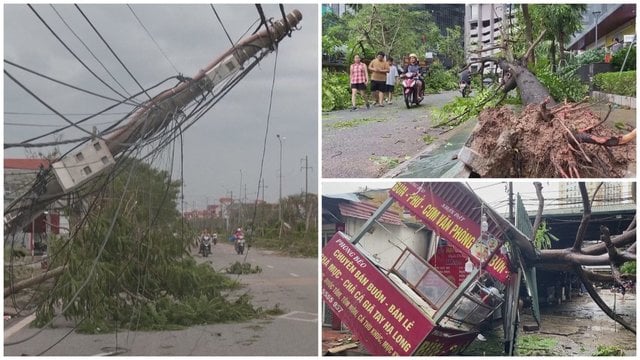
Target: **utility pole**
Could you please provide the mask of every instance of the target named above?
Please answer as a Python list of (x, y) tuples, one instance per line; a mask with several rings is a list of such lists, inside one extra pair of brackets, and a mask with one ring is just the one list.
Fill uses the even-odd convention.
[[(294, 10), (283, 19), (273, 22), (270, 26), (244, 39), (226, 51), (191, 78), (186, 78), (179, 84), (166, 90), (139, 106), (137, 111), (133, 113), (126, 124), (106, 137), (103, 133), (85, 143), (85, 146), (54, 162), (50, 168), (30, 191), (35, 196), (21, 196), (5, 208), (5, 234), (12, 234), (23, 228), (42, 212), (50, 204), (66, 194), (76, 191), (79, 186), (105, 173), (109, 173), (116, 162), (114, 158), (142, 140), (148, 140), (172, 124), (172, 115), (177, 114), (204, 93), (214, 91), (219, 85), (228, 86), (227, 81), (246, 69), (246, 65), (252, 68), (263, 56), (277, 48), (277, 44), (294, 30), (302, 18), (302, 14), (298, 10)], [(255, 58), (258, 60), (250, 63), (248, 61)]]
[(282, 209), (282, 154), (282, 142), (285, 138), (280, 136), (280, 134), (276, 135), (279, 141), (280, 146), (280, 150), (279, 181), (279, 220), (280, 224), (279, 235), (279, 240), (281, 239), (282, 235), (283, 224)]
[(304, 156), (306, 157), (300, 161), (304, 161), (305, 165), (301, 167), (301, 171), (303, 168), (305, 171), (305, 207), (307, 206), (308, 200), (308, 170), (313, 168), (308, 166), (308, 156)]
[(514, 214), (514, 201), (513, 184), (512, 182), (508, 182), (508, 195), (509, 215), (509, 222), (513, 224), (515, 223)]
[(601, 11), (593, 11), (592, 13), (595, 17), (595, 43), (594, 48), (597, 49), (598, 47), (598, 27), (599, 17), (601, 13)]
[[(265, 200), (265, 187), (268, 187), (265, 185), (265, 181), (266, 180), (262, 179), (259, 181), (261, 182), (262, 192), (262, 200), (263, 204)], [(260, 186), (259, 187), (260, 189)]]
[(239, 203), (239, 223), (242, 223), (243, 218), (243, 214), (242, 197), (242, 184), (243, 176), (242, 169), (240, 169), (240, 187), (238, 195)]

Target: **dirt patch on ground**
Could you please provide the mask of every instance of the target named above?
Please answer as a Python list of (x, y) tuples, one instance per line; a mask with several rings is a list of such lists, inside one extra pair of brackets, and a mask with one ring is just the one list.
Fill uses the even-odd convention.
[(621, 146), (604, 146), (582, 142), (578, 145), (574, 139), (582, 136), (591, 136), (604, 138), (617, 137), (629, 131), (618, 131), (603, 125), (599, 116), (593, 113), (588, 104), (562, 104), (542, 111), (540, 105), (530, 104), (519, 114), (506, 107), (485, 110), (478, 116), (478, 124), (466, 145), (478, 155), (470, 163), (471, 168), (482, 177), (526, 177), (530, 178), (571, 177), (589, 177), (606, 178), (626, 176), (630, 164), (635, 163), (635, 143)]

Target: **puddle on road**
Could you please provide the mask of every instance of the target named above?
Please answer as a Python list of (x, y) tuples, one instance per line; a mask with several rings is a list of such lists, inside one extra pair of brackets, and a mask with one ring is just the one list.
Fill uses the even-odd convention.
[[(536, 339), (535, 343), (530, 340), (528, 345), (522, 346), (519, 355), (590, 356), (596, 353), (598, 346), (614, 346), (623, 350), (626, 356), (634, 356), (636, 352), (636, 338), (634, 334), (626, 330), (612, 320), (601, 311), (588, 295), (578, 296), (574, 295), (571, 301), (558, 305), (541, 307), (542, 319), (540, 330), (532, 332), (524, 332), (521, 327), (517, 335), (521, 338)], [(488, 341), (474, 341), (462, 355), (468, 356), (483, 356), (487, 355), (502, 356), (502, 342), (503, 332), (501, 326), (496, 326), (493, 331), (482, 332)], [(636, 307), (635, 294), (628, 294), (623, 302), (620, 297), (602, 288), (599, 292), (604, 301), (612, 307), (615, 301), (617, 313), (634, 326), (636, 325)], [(531, 315), (522, 314), (520, 324), (535, 323)], [(553, 341), (556, 345), (543, 349), (539, 344)]]

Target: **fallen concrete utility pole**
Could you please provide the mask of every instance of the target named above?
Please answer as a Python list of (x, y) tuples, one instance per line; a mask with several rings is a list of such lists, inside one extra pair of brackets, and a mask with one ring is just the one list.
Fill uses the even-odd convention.
[(246, 62), (261, 51), (273, 51), (277, 44), (295, 28), (302, 18), (300, 11), (294, 10), (285, 18), (275, 22), (270, 26), (242, 40), (235, 46), (229, 49), (201, 70), (191, 79), (187, 79), (180, 84), (159, 94), (143, 104), (130, 118), (127, 124), (106, 138), (97, 138), (87, 142), (83, 148), (72, 152), (52, 164), (53, 176), (48, 171), (41, 179), (37, 179), (29, 195), (20, 197), (5, 209), (5, 236), (15, 233), (30, 223), (50, 204), (88, 181), (108, 172), (115, 163), (114, 157), (141, 140), (151, 137), (170, 125), (174, 114), (180, 113), (183, 108), (200, 96), (210, 91), (243, 69)]
[(5, 298), (19, 291), (32, 286), (40, 283), (48, 279), (58, 276), (62, 274), (66, 268), (66, 266), (62, 266), (57, 268), (49, 270), (44, 273), (25, 280), (20, 281), (16, 283), (11, 286), (5, 287), (4, 292), (4, 296)]

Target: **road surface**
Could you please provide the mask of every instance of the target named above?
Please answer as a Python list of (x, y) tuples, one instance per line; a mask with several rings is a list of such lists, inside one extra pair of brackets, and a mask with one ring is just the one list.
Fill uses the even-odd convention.
[(401, 163), (413, 157), (426, 147), (431, 139), (442, 138), (438, 135), (443, 129), (432, 130), (431, 110), (438, 108), (455, 98), (459, 94), (456, 90), (436, 94), (427, 95), (420, 106), (408, 110), (399, 96), (395, 98), (393, 104), (382, 107), (373, 107), (368, 110), (361, 108), (355, 111), (343, 110), (322, 114), (322, 174), (324, 178), (372, 178), (381, 176)]
[[(285, 314), (266, 319), (258, 319), (240, 323), (197, 326), (177, 331), (123, 331), (116, 334), (85, 335), (72, 332), (68, 322), (62, 319), (55, 324), (55, 328), (45, 329), (42, 333), (23, 343), (3, 348), (6, 356), (37, 355), (59, 341), (56, 345), (43, 354), (47, 356), (86, 356), (109, 353), (120, 348), (123, 356), (186, 356), (190, 355), (209, 356), (248, 356), (252, 355), (271, 356), (318, 356), (318, 327), (317, 258), (292, 258), (279, 255), (269, 251), (250, 249), (246, 261), (263, 269), (262, 273), (240, 276), (239, 281), (247, 286), (241, 292), (249, 291), (252, 296), (254, 305), (272, 309), (277, 303)], [(212, 256), (203, 259), (198, 255), (194, 255), (198, 262), (208, 261), (217, 270), (225, 268), (234, 262), (243, 260), (244, 256), (236, 255), (231, 244), (219, 243), (214, 247)], [(35, 328), (15, 326), (20, 321), (12, 321), (11, 327), (5, 328), (5, 343), (19, 341), (36, 332)]]

